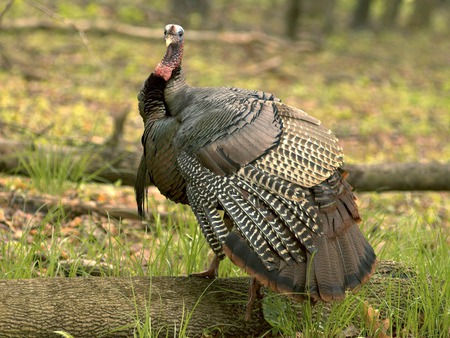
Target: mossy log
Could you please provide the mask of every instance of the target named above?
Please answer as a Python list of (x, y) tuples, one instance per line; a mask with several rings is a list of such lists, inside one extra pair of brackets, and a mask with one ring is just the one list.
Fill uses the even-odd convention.
[[(191, 337), (203, 336), (205, 333), (227, 337), (248, 336), (259, 336), (271, 329), (266, 319), (267, 305), (261, 306), (260, 302), (254, 309), (252, 319), (246, 323), (244, 319), (250, 278), (221, 278), (214, 280), (209, 280), (190, 277), (124, 277), (106, 278), (86, 277), (84, 278), (41, 278), (22, 280), (0, 280), (0, 337), (59, 337), (54, 331), (65, 331), (76, 337), (132, 337), (138, 325), (151, 323), (152, 332), (164, 336), (176, 336), (184, 330)], [(395, 289), (401, 301), (395, 303), (404, 310), (408, 307), (408, 297), (413, 291), (413, 272), (397, 262), (384, 261), (379, 263), (378, 270), (369, 282), (359, 292), (364, 293), (364, 304), (376, 308), (384, 301), (387, 285), (398, 285)], [(319, 320), (323, 320), (331, 310), (331, 305), (316, 305), (320, 312)]]

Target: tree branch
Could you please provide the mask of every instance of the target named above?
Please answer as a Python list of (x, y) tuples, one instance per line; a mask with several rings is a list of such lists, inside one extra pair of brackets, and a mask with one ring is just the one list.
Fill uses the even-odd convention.
[[(161, 29), (155, 29), (144, 27), (134, 26), (111, 21), (103, 20), (90, 21), (88, 20), (62, 20), (58, 18), (59, 22), (48, 20), (29, 18), (9, 20), (3, 23), (2, 30), (9, 30), (40, 29), (51, 29), (65, 31), (76, 30), (80, 32), (91, 32), (104, 34), (111, 33), (137, 38), (152, 39), (161, 39), (162, 33)], [(228, 32), (206, 31), (189, 31), (189, 37), (190, 41), (217, 41), (236, 44), (247, 44), (255, 42), (266, 44), (273, 44), (277, 45), (287, 43), (283, 40), (260, 32)]]
[[(34, 213), (38, 211), (48, 212), (56, 207), (62, 207), (67, 215), (74, 217), (81, 215), (96, 213), (102, 216), (112, 217), (118, 219), (139, 219), (136, 207), (132, 208), (123, 207), (119, 207), (112, 205), (99, 205), (84, 202), (78, 199), (63, 198), (59, 198), (47, 195), (43, 196), (37, 195), (33, 196), (7, 192), (0, 192), (0, 207), (6, 207), (12, 204), (18, 205), (25, 212), (30, 213)], [(163, 220), (167, 218), (167, 213), (163, 213), (159, 212), (157, 216)], [(154, 217), (151, 213), (146, 217)]]
[(2, 25), (2, 21), (4, 17), (7, 12), (11, 7), (14, 1), (15, 0), (9, 0), (2, 11), (0, 13), (0, 26)]

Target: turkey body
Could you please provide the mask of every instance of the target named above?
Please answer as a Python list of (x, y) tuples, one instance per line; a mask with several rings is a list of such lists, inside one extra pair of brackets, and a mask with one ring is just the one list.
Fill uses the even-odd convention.
[(198, 88), (187, 85), (181, 66), (183, 51), (183, 29), (176, 25), (167, 25), (165, 33), (168, 48), (165, 56), (145, 82), (138, 96), (140, 113), (144, 121), (144, 132), (142, 139), (144, 151), (138, 171), (135, 189), (139, 212), (143, 211), (146, 184), (152, 183), (168, 198), (178, 203), (189, 204), (209, 245), (219, 260), (227, 257), (261, 283), (276, 291), (290, 294), (294, 297), (327, 300), (341, 299), (347, 289), (353, 289), (366, 281), (373, 272), (376, 262), (374, 251), (359, 229), (360, 218), (354, 196), (342, 170), (343, 154), (336, 137), (317, 120), (301, 110), (284, 104), (271, 93), (229, 87), (215, 88)]

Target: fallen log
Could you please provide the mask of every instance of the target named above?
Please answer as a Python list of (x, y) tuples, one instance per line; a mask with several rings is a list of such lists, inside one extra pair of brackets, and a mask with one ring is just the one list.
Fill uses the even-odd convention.
[[(58, 151), (61, 158), (72, 156), (75, 162), (89, 151), (89, 165), (86, 169), (86, 175), (96, 173), (94, 180), (102, 182), (115, 182), (120, 180), (123, 185), (134, 185), (136, 172), (141, 154), (141, 146), (136, 144), (136, 151), (134, 152), (117, 147), (102, 146), (98, 145), (89, 149), (73, 147), (50, 147), (46, 145), (32, 144), (28, 142), (9, 140), (0, 138), (0, 171), (12, 173), (16, 172), (19, 167), (19, 155), (27, 149), (32, 149), (42, 154)], [(366, 165), (345, 165), (344, 169), (350, 173), (348, 180), (353, 187), (359, 191), (450, 191), (450, 163), (429, 162), (431, 163), (397, 163)], [(21, 174), (28, 174), (22, 170)]]
[(251, 335), (260, 335), (270, 327), (263, 319), (261, 309), (255, 312), (250, 322), (244, 321), (249, 279), (241, 278), (209, 280), (185, 277), (167, 277), (99, 278), (91, 277), (87, 278), (42, 278), (22, 280), (0, 280), (0, 337), (60, 337), (54, 331), (64, 331), (75, 337), (133, 337), (133, 332), (146, 323), (153, 333), (157, 333), (161, 336), (176, 336), (184, 332), (190, 336), (201, 336), (203, 332), (211, 332), (219, 330), (235, 337)]
[(112, 183), (120, 180), (123, 185), (133, 186), (135, 181), (136, 173), (141, 154), (141, 147), (136, 146), (136, 152), (121, 149), (120, 147), (114, 147), (98, 145), (91, 145), (87, 147), (52, 146), (24, 141), (12, 140), (0, 138), (0, 172), (5, 172), (11, 174), (20, 174), (25, 175), (29, 174), (20, 166), (20, 156), (27, 156), (31, 159), (35, 157), (30, 153), (43, 154), (56, 153), (55, 157), (63, 159), (69, 157), (73, 158), (73, 162), (79, 162), (83, 156), (89, 156), (89, 165), (85, 170), (87, 176), (96, 172), (94, 180), (106, 183)]
[(347, 165), (343, 168), (350, 173), (348, 179), (350, 184), (359, 191), (376, 191), (380, 192), (385, 191), (424, 191), (428, 190), (435, 191), (450, 191), (450, 163), (428, 162), (430, 163), (395, 163), (367, 165)]
[[(224, 337), (261, 336), (271, 329), (264, 316), (268, 306), (257, 305), (249, 322), (244, 320), (250, 278), (222, 278), (211, 280), (188, 277), (120, 277), (108, 278), (88, 277), (86, 278), (41, 278), (22, 280), (0, 280), (0, 336), (5, 338), (14, 337), (60, 337), (53, 331), (64, 331), (76, 337), (131, 337), (139, 325), (151, 324), (151, 329), (155, 336), (177, 336), (183, 332), (192, 337), (217, 333)], [(410, 297), (415, 297), (414, 273), (400, 263), (388, 261), (381, 261), (378, 270), (353, 300), (377, 310), (383, 303), (396, 304), (402, 310), (408, 309)], [(319, 306), (310, 320), (325, 320), (333, 305), (329, 303), (325, 306)], [(387, 299), (392, 296), (386, 293), (387, 285), (391, 285), (398, 300), (394, 301)], [(382, 313), (383, 318), (392, 314)], [(402, 318), (392, 318), (401, 322)], [(361, 325), (355, 322), (356, 328)]]

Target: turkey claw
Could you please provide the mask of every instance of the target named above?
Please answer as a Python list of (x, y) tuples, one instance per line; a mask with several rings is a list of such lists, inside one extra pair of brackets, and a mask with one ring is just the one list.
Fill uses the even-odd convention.
[(214, 279), (218, 277), (218, 272), (220, 261), (220, 259), (216, 256), (211, 263), (209, 268), (206, 270), (201, 272), (189, 274), (189, 277), (203, 278), (210, 279)]

